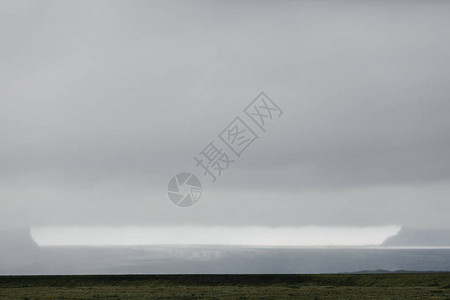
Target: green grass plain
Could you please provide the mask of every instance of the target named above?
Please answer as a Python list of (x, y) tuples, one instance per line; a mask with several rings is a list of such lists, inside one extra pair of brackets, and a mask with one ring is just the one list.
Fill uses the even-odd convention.
[(61, 276), (0, 276), (0, 299), (318, 299), (441, 299), (450, 300), (450, 273), (396, 273), (394, 274), (329, 274), (307, 275), (93, 275)]

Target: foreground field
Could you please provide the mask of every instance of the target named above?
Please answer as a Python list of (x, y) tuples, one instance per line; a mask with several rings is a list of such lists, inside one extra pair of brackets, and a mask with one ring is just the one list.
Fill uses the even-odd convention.
[(312, 275), (159, 275), (77, 276), (0, 276), (0, 299), (84, 299), (88, 298), (103, 299), (359, 299), (445, 299), (450, 300), (450, 273), (423, 273), (419, 274), (334, 274)]

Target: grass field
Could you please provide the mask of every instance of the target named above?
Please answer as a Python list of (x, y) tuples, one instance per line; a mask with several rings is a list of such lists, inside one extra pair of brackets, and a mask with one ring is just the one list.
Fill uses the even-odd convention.
[(450, 273), (422, 273), (416, 274), (409, 273), (405, 274), (333, 274), (311, 275), (119, 275), (77, 276), (0, 276), (0, 299), (84, 299), (88, 298), (101, 299), (359, 299), (445, 299), (450, 300)]

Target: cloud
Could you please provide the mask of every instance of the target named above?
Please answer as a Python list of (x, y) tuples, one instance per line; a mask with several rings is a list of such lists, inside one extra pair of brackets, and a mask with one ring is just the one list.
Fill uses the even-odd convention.
[(169, 227), (134, 227), (117, 228), (107, 227), (38, 227), (31, 230), (32, 238), (41, 246), (83, 246), (151, 245), (221, 245), (272, 246), (358, 246), (379, 245), (388, 237), (394, 235), (401, 229), (397, 226), (393, 226), (358, 228), (342, 228), (308, 227), (299, 228), (289, 227), (278, 228), (258, 227), (222, 227), (218, 226), (210, 227), (195, 226)]
[[(131, 224), (135, 223), (220, 224), (233, 220), (236, 224), (255, 224), (268, 226), (317, 224), (378, 225), (397, 223), (426, 226), (450, 226), (442, 212), (449, 208), (445, 199), (450, 175), (449, 108), (449, 45), (445, 28), (449, 27), (448, 3), (365, 3), (349, 6), (348, 2), (318, 3), (239, 3), (201, 2), (187, 6), (180, 2), (135, 2), (125, 5), (119, 1), (62, 3), (25, 1), (20, 4), (3, 2), (5, 17), (0, 20), (0, 31), (7, 47), (0, 48), (0, 80), (4, 83), (0, 91), (0, 226), (62, 224)], [(216, 184), (211, 185), (195, 166), (193, 159), (263, 89), (286, 111)], [(205, 186), (205, 193), (197, 206), (188, 211), (172, 207), (165, 194), (167, 183), (174, 174), (185, 171), (197, 173)], [(306, 204), (310, 213), (301, 210)]]

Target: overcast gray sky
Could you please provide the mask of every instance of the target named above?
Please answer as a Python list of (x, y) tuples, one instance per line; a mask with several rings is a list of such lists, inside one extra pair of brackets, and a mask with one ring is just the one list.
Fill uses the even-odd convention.
[[(2, 1), (0, 5), (0, 173), (0, 227), (59, 225), (163, 225), (362, 226), (401, 225), (450, 228), (450, 117), (450, 60), (450, 3), (442, 1), (360, 1), (273, 1)], [(193, 157), (222, 131), (260, 91), (265, 91), (284, 111), (283, 116), (274, 121), (218, 181), (211, 184), (196, 166)], [(203, 195), (196, 205), (185, 209), (174, 206), (167, 198), (167, 184), (172, 176), (183, 171), (195, 173), (204, 185)]]

